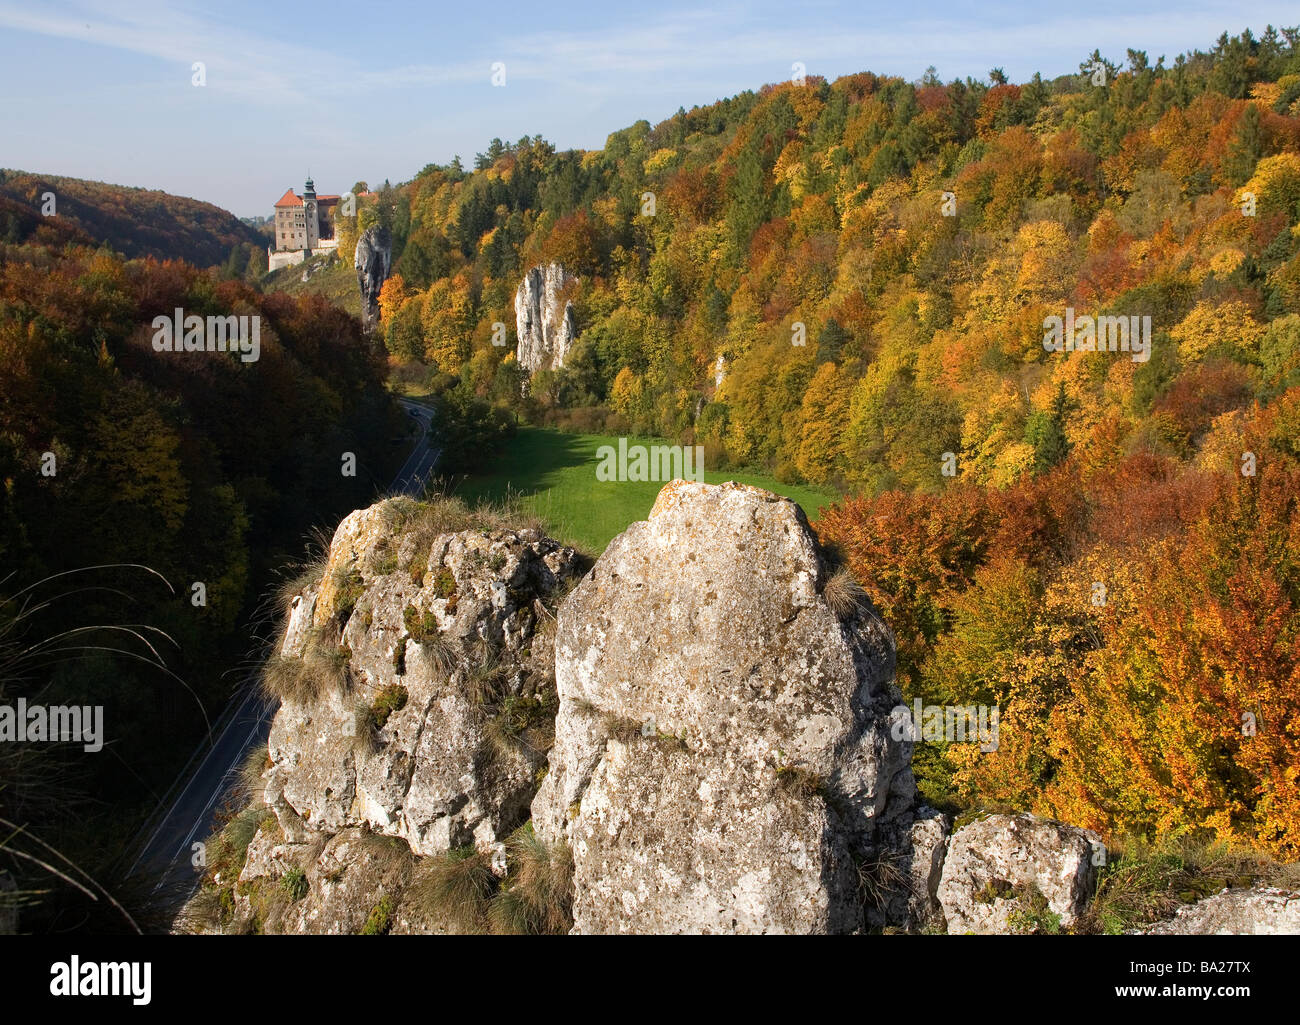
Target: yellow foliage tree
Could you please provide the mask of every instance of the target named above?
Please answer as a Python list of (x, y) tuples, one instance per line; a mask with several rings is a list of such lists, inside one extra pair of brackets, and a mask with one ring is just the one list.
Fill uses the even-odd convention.
[(394, 274), (383, 282), (378, 299), (380, 311), (381, 322), (388, 323), (396, 313), (413, 294), (407, 287), (403, 278), (400, 274)]
[(796, 460), (796, 468), (807, 480), (825, 483), (842, 470), (845, 452), (844, 439), (854, 378), (830, 361), (822, 364), (815, 373), (804, 395), (801, 409), (802, 435)]
[(1242, 301), (1234, 300), (1217, 305), (1203, 299), (1196, 304), (1183, 320), (1169, 332), (1178, 343), (1180, 360), (1186, 365), (1200, 360), (1212, 345), (1222, 342), (1234, 345), (1246, 353), (1257, 353), (1260, 339), (1265, 329), (1254, 320), (1248, 307)]
[(1254, 174), (1241, 191), (1255, 193), (1257, 204), (1257, 216), (1265, 216), (1275, 213), (1282, 213), (1289, 223), (1294, 224), (1300, 216), (1300, 153), (1286, 152), (1264, 158), (1257, 163)]
[(616, 376), (611, 388), (611, 402), (616, 410), (626, 416), (632, 416), (640, 402), (644, 387), (644, 382), (628, 367), (624, 366)]

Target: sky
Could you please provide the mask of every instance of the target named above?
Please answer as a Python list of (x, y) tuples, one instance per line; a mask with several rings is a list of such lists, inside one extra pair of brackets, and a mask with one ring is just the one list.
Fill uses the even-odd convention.
[[(356, 182), (407, 181), (428, 163), (446, 163), (459, 154), (468, 167), (494, 136), (508, 141), (539, 133), (559, 149), (599, 149), (609, 134), (644, 118), (653, 125), (676, 112), (791, 77), (794, 62), (827, 79), (866, 70), (917, 80), (931, 64), (945, 82), (1002, 67), (1012, 81), (1074, 73), (1093, 48), (1122, 65), (1127, 48), (1146, 50), (1151, 59), (1209, 47), (1221, 33), (1300, 23), (1295, 2), (1277, 3), (1094, 0), (1082, 5), (1003, 3), (817, 1), (749, 4), (678, 2), (623, 4), (547, 0), (543, 3), (278, 3), (160, 4), (150, 0), (0, 0), (0, 166), (163, 190), (215, 203), (241, 216), (267, 215), (287, 187), (299, 192), (309, 171), (320, 193), (344, 193)], [(493, 65), (504, 64), (505, 85), (493, 86)], [(203, 63), (205, 84), (195, 85), (194, 62)]]

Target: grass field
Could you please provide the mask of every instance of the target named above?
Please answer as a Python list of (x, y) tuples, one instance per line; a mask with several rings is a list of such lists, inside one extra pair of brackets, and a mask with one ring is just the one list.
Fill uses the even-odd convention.
[[(604, 482), (596, 480), (597, 448), (602, 445), (618, 446), (618, 437), (564, 433), (550, 428), (522, 427), (503, 452), (492, 460), (491, 470), (452, 483), (454, 493), (471, 503), (481, 499), (500, 500), (508, 494), (521, 496), (524, 505), (547, 521), (556, 537), (595, 554), (602, 552), (610, 540), (634, 521), (646, 519), (663, 482)], [(772, 491), (795, 500), (812, 520), (817, 517), (818, 509), (839, 499), (839, 494), (812, 487), (787, 485), (756, 471), (733, 470), (720, 472), (705, 471), (704, 479), (711, 484), (734, 480)], [(629, 444), (669, 444), (659, 439), (629, 439)]]

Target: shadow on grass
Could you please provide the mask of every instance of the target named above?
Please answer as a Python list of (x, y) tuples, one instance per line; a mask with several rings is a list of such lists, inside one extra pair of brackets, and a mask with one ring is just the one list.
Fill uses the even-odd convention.
[(501, 500), (509, 494), (528, 497), (555, 485), (554, 475), (561, 471), (590, 464), (594, 476), (597, 442), (590, 436), (565, 434), (553, 429), (521, 426), (517, 434), (491, 467), (485, 467), (466, 478), (461, 487), (460, 496), (471, 501), (481, 498)]

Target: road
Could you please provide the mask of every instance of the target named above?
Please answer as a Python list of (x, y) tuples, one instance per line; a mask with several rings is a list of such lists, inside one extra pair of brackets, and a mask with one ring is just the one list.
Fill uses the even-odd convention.
[(390, 492), (419, 496), (442, 451), (431, 448), (428, 440), (431, 413), (427, 407), (402, 399), (401, 403), (408, 412), (421, 426), (422, 432), (421, 437), (392, 484)]
[[(168, 792), (166, 810), (155, 814), (141, 832), (148, 834), (129, 872), (148, 871), (158, 878), (155, 894), (181, 902), (192, 893), (200, 877), (193, 864), (194, 844), (207, 840), (215, 827), (215, 815), (238, 782), (238, 771), (251, 751), (266, 742), (276, 705), (263, 695), (256, 672), (245, 679), (220, 720), (212, 745), (201, 744)], [(391, 486), (390, 492), (419, 496), (441, 453), (430, 444), (430, 409), (406, 399), (398, 400), (419, 426), (421, 435)]]

